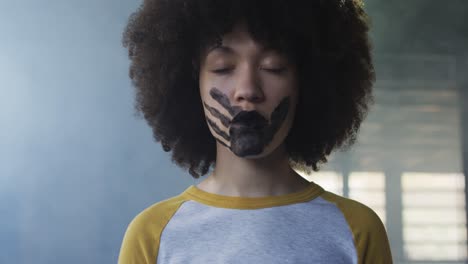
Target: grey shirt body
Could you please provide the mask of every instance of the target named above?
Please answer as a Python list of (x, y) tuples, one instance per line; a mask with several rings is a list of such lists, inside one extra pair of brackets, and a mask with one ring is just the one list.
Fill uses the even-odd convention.
[(203, 264), (283, 264), (288, 263), (303, 264), (307, 263), (320, 264), (392, 264), (392, 258), (385, 229), (381, 221), (374, 211), (359, 202), (336, 195), (311, 182), (310, 186), (301, 191), (284, 195), (263, 197), (243, 197), (225, 196), (206, 192), (192, 185), (179, 195), (157, 203), (146, 209), (133, 219), (126, 231), (119, 258), (119, 264), (184, 264), (188, 263)]
[(351, 264), (357, 263), (357, 255), (353, 240), (352, 234), (343, 215), (335, 205), (319, 197), (311, 201), (274, 207), (257, 209), (241, 209), (219, 208), (209, 206), (193, 201), (184, 202), (169, 222), (162, 233), (157, 263), (164, 264), (197, 263), (217, 264), (222, 263), (268, 263), (273, 264), (298, 263), (322, 263)]

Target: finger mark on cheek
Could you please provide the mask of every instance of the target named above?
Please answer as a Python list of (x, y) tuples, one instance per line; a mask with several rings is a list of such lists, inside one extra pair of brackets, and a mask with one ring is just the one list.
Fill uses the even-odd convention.
[(271, 115), (270, 119), (271, 125), (274, 129), (278, 129), (282, 122), (286, 119), (290, 105), (290, 99), (289, 97), (285, 97), (275, 109)]
[(210, 93), (211, 97), (215, 100), (228, 111), (231, 116), (233, 116), (243, 110), (240, 107), (236, 106), (231, 106), (230, 101), (229, 103), (229, 98), (218, 89), (214, 87), (210, 90)]
[(207, 122), (214, 132), (224, 139), (229, 142), (230, 140), (230, 136), (225, 132), (220, 129), (216, 123), (209, 118), (210, 117), (205, 116), (207, 121)]
[(204, 102), (204, 105), (207, 110), (215, 117), (218, 118), (225, 127), (229, 127), (229, 126), (231, 122), (230, 118), (229, 118), (221, 113), (220, 111), (215, 108), (208, 105)]

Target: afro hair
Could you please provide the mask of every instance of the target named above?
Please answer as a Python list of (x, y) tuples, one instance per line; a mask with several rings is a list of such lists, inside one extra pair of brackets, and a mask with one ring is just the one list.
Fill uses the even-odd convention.
[(246, 22), (249, 32), (255, 40), (280, 50), (289, 56), (296, 65), (299, 83), (299, 97), (294, 122), (285, 142), (291, 166), (297, 169), (318, 171), (320, 163), (326, 163), (328, 155), (335, 149), (350, 147), (355, 141), (360, 126), (373, 102), (372, 87), (375, 77), (371, 54), (371, 46), (368, 36), (369, 20), (359, 0), (319, 0), (297, 1), (275, 0), (146, 0), (130, 17), (124, 32), (122, 41), (131, 61), (129, 74), (136, 91), (135, 110), (143, 116), (152, 129), (155, 141), (160, 142), (165, 152), (172, 152), (172, 161), (188, 171), (195, 178), (205, 175), (216, 162), (216, 143), (207, 126), (199, 92), (199, 78), (200, 56), (205, 48), (218, 42), (241, 21)]

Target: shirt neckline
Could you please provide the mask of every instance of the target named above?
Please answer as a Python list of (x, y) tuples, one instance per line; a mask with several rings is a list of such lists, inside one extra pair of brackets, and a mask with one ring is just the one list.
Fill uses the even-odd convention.
[(181, 194), (191, 200), (193, 200), (203, 204), (216, 207), (236, 209), (255, 209), (273, 207), (309, 201), (321, 195), (325, 191), (322, 187), (311, 181), (308, 186), (302, 190), (288, 194), (271, 196), (257, 197), (228, 196), (207, 192), (193, 185), (190, 186)]

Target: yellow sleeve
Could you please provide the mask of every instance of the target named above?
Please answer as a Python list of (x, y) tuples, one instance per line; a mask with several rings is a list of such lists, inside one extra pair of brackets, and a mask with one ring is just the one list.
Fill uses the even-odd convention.
[(365, 205), (353, 200), (339, 196), (329, 192), (326, 192), (321, 196), (325, 199), (337, 205), (344, 215), (353, 234), (355, 245), (358, 255), (358, 264), (393, 264), (390, 246), (385, 228), (381, 220), (373, 210)]
[(144, 210), (133, 219), (126, 230), (121, 247), (118, 262), (120, 264), (152, 264), (156, 263), (159, 248), (160, 238), (162, 231), (184, 200), (181, 196), (177, 196), (157, 203)]

